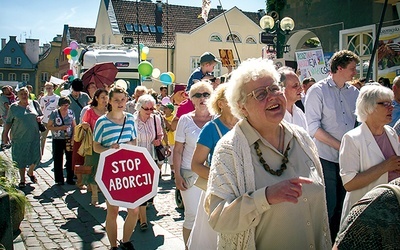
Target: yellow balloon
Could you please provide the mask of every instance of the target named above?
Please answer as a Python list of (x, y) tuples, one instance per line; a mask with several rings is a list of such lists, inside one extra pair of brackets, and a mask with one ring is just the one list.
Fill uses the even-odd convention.
[(141, 54), (141, 60), (146, 60), (147, 58), (147, 54), (143, 52)]
[(71, 59), (71, 55), (67, 55), (67, 58), (68, 60)]
[(167, 72), (167, 74), (169, 74), (171, 76), (172, 82), (175, 82), (175, 77), (174, 73), (171, 72)]

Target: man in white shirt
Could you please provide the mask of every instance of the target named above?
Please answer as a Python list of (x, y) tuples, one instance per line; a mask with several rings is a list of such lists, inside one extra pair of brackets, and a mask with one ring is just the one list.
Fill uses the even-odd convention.
[(286, 112), (284, 118), (285, 121), (295, 124), (303, 128), (307, 131), (307, 125), (306, 118), (304, 112), (300, 108), (295, 105), (295, 102), (301, 99), (302, 85), (298, 77), (295, 73), (294, 70), (288, 67), (281, 67), (278, 71), (281, 75), (281, 79), (280, 86), (283, 88), (284, 94), (287, 100)]
[[(58, 108), (58, 101), (60, 97), (59, 96), (54, 94), (54, 85), (50, 82), (46, 82), (44, 86), (46, 94), (40, 99), (40, 106), (42, 110), (43, 116), (43, 124), (47, 127), (47, 122), (48, 124), (49, 117), (52, 111)], [(41, 133), (41, 151), (43, 155), (44, 148), (49, 130), (47, 128), (46, 131), (42, 132)]]

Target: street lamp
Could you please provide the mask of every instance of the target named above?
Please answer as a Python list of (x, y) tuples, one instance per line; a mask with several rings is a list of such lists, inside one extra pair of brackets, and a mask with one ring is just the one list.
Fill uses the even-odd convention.
[(272, 53), (272, 52), (276, 52), (277, 58), (282, 58), (284, 53), (290, 52), (290, 45), (286, 45), (285, 42), (286, 38), (284, 37), (289, 34), (294, 28), (295, 24), (292, 18), (288, 17), (285, 17), (281, 20), (279, 20), (279, 16), (277, 12), (273, 11), (271, 15), (267, 15), (263, 16), (260, 20), (260, 27), (265, 31), (260, 33), (261, 42), (267, 44), (267, 50)]

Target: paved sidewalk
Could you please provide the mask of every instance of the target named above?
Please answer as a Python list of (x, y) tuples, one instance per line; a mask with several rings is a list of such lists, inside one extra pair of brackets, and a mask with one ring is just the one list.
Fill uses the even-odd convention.
[[(78, 189), (74, 186), (70, 185), (59, 186), (54, 184), (51, 148), (51, 140), (48, 140), (42, 160), (42, 165), (35, 170), (38, 181), (37, 185), (27, 181), (27, 187), (23, 190), (32, 205), (32, 209), (21, 224), (21, 234), (14, 242), (14, 249), (27, 249), (31, 250), (42, 249), (110, 249), (104, 226), (106, 214), (104, 196), (99, 192), (99, 207), (90, 206), (90, 193)], [(170, 180), (170, 170), (165, 164), (162, 169), (162, 180), (160, 180), (158, 193), (154, 200), (154, 206), (150, 206), (147, 210), (149, 229), (143, 233), (137, 226), (132, 238), (135, 249), (184, 249), (184, 244), (182, 238), (183, 210), (176, 208), (174, 196), (175, 191), (174, 182)], [(122, 222), (127, 213), (121, 208), (118, 220), (118, 238), (122, 239)], [(12, 155), (8, 150), (1, 154)]]

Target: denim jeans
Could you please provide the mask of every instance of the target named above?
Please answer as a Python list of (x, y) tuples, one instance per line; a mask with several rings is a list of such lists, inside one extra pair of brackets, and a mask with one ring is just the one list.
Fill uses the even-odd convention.
[(339, 229), (340, 221), (342, 210), (343, 202), (346, 192), (343, 186), (341, 178), (339, 174), (340, 169), (338, 163), (333, 162), (325, 160), (320, 158), (323, 170), (325, 185), (326, 189), (325, 189), (327, 204), (328, 213), (332, 242), (334, 242), (337, 233)]

